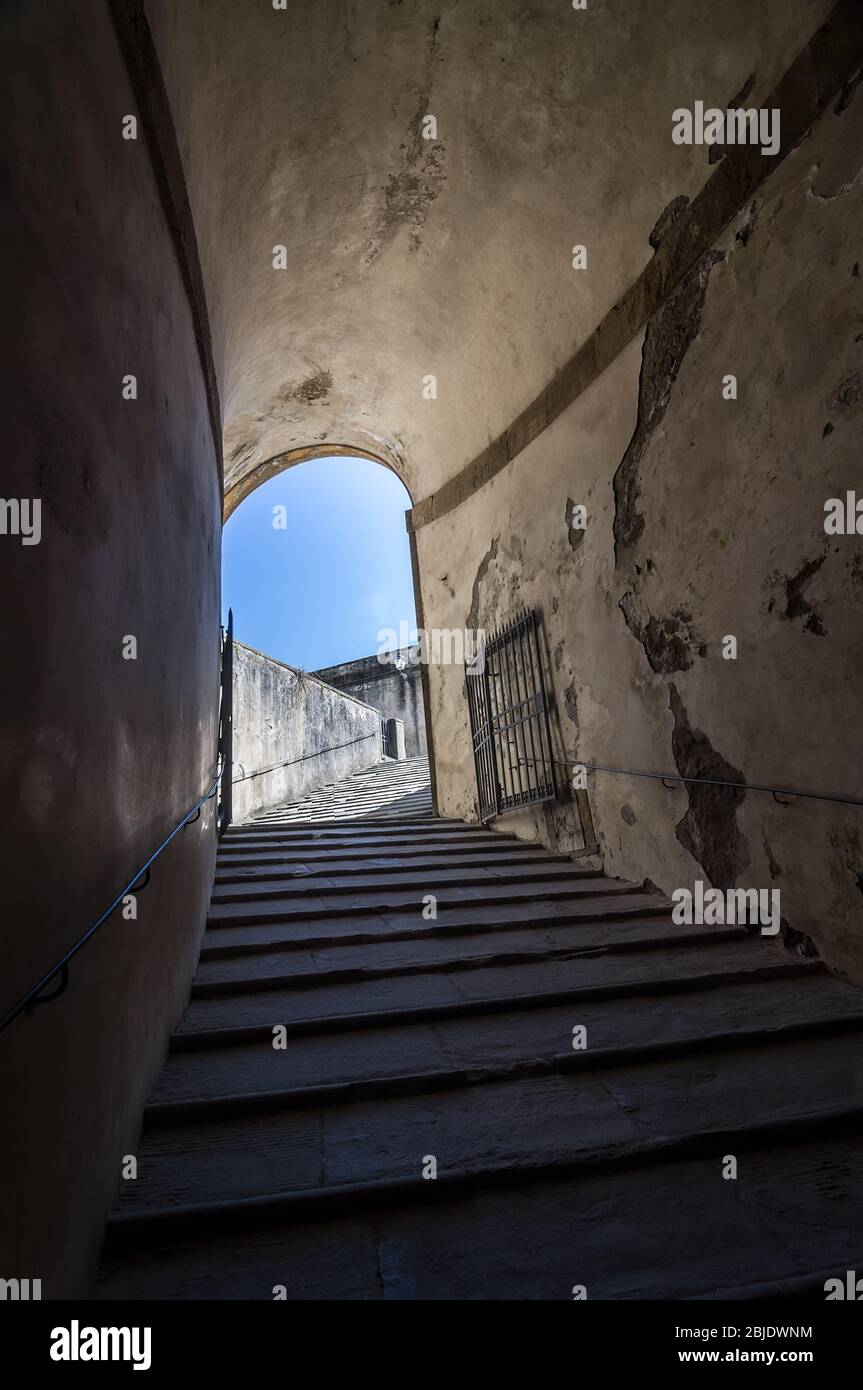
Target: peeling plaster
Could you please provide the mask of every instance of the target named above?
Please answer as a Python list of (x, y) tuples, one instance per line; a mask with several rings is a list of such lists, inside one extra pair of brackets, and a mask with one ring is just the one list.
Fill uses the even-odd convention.
[(333, 383), (332, 373), (325, 370), (317, 370), (314, 374), (304, 380), (291, 391), (290, 395), (298, 400), (308, 403), (326, 399), (332, 389)]
[(575, 685), (571, 683), (566, 688), (564, 692), (564, 710), (567, 717), (570, 720), (577, 730), (579, 726), (577, 697)]
[[(756, 76), (753, 71), (749, 76), (741, 89), (727, 104), (726, 109), (731, 110), (739, 109), (747, 99), (754, 89)], [(718, 143), (714, 143), (709, 148), (708, 161), (711, 165), (721, 160), (732, 146)]]
[(691, 626), (692, 616), (679, 608), (670, 616), (661, 618), (651, 615), (645, 620), (641, 614), (637, 598), (631, 590), (623, 595), (618, 605), (629, 629), (643, 647), (651, 668), (654, 672), (666, 674), (690, 669), (694, 663), (694, 654), (704, 657), (707, 647), (695, 637)]
[[(738, 877), (750, 862), (748, 843), (736, 824), (736, 812), (745, 796), (745, 784), (740, 789), (687, 783), (688, 810), (674, 828), (678, 841), (703, 869), (713, 887), (724, 889), (734, 886)], [(669, 690), (669, 704), (674, 720), (672, 748), (676, 768), (682, 776), (745, 783), (744, 775), (719, 754), (702, 731), (691, 727), (686, 709), (674, 683)]]
[(467, 630), (473, 632), (478, 630), (479, 622), (480, 587), (493, 560), (498, 556), (498, 538), (494, 538), (479, 565), (473, 581), (471, 603), (466, 622)]
[(805, 631), (824, 637), (827, 631), (818, 612), (806, 598), (804, 592), (809, 583), (822, 567), (825, 557), (822, 555), (816, 559), (806, 562), (794, 576), (785, 580), (786, 602), (783, 616), (787, 619), (793, 621), (799, 618), (805, 618), (803, 625)]
[(444, 148), (441, 139), (427, 140), (422, 135), (422, 121), (430, 112), (434, 65), (441, 17), (435, 16), (427, 42), (427, 53), (415, 111), (407, 129), (408, 140), (401, 145), (402, 157), (400, 167), (390, 174), (384, 189), (384, 207), (375, 235), (370, 240), (365, 259), (366, 265), (370, 266), (394, 239), (403, 227), (409, 228), (409, 244), (411, 252), (417, 252), (421, 246), (421, 234), (431, 207), (446, 179), (443, 168)]
[[(649, 323), (645, 332), (639, 387), (637, 423), (630, 443), (614, 475), (613, 486), (615, 503), (614, 534), (616, 563), (620, 567), (636, 547), (645, 529), (645, 519), (637, 506), (641, 491), (639, 470), (653, 434), (662, 422), (684, 357), (699, 331), (708, 281), (713, 266), (725, 258), (723, 251), (712, 250), (703, 256)], [(675, 216), (673, 203), (665, 210), (651, 236), (656, 240), (660, 226), (664, 229)]]
[(586, 532), (585, 527), (573, 526), (573, 518), (577, 505), (572, 499), (568, 497), (565, 512), (565, 520), (568, 530), (568, 543), (572, 551), (576, 552), (583, 542)]

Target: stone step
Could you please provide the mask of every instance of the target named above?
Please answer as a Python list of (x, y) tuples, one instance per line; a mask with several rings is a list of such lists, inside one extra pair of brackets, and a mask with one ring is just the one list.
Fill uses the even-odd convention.
[(686, 931), (709, 932), (710, 928), (684, 928), (671, 922), (664, 899), (658, 894), (624, 890), (560, 900), (493, 903), (474, 901), (464, 905), (449, 905), (438, 900), (438, 916), (433, 922), (422, 917), (421, 905), (415, 903), (412, 910), (360, 914), (335, 911), (314, 916), (295, 914), (295, 920), (276, 920), (271, 924), (220, 925), (204, 934), (201, 961), (239, 954), (323, 947), (333, 944), (408, 940), (433, 934), (466, 933), (547, 926), (552, 927), (580, 926), (580, 945), (599, 948), (605, 944), (606, 924), (620, 923), (633, 929), (642, 926), (653, 935), (662, 932), (675, 941)]
[(415, 1021), (419, 1022), (513, 1008), (658, 992), (671, 989), (694, 989), (755, 978), (759, 971), (770, 979), (822, 971), (821, 963), (789, 960), (769, 948), (761, 949), (747, 938), (721, 942), (708, 942), (687, 948), (657, 948), (616, 955), (597, 955), (487, 967), (479, 970), (408, 973), (376, 979), (329, 982), (317, 980), (313, 988), (272, 989), (191, 1001), (170, 1044), (174, 1050), (271, 1037), (274, 1025), (283, 1026), (289, 1036)]
[(271, 835), (300, 836), (315, 832), (328, 830), (343, 837), (352, 833), (402, 834), (409, 836), (415, 828), (418, 833), (463, 833), (468, 826), (462, 821), (432, 816), (414, 820), (407, 818), (403, 823), (388, 817), (368, 817), (359, 824), (337, 819), (307, 827), (286, 821), (283, 826), (278, 820), (254, 821), (229, 827), (222, 841), (232, 843), (255, 837), (265, 838)]
[(520, 884), (540, 884), (553, 889), (557, 884), (569, 881), (602, 878), (599, 870), (582, 867), (567, 861), (523, 864), (502, 864), (497, 867), (472, 866), (468, 868), (450, 867), (446, 860), (424, 873), (420, 868), (394, 869), (383, 873), (377, 870), (340, 873), (335, 871), (293, 878), (271, 874), (238, 883), (216, 884), (211, 897), (212, 904), (254, 901), (303, 895), (317, 895), (374, 891), (383, 888), (415, 889), (423, 894), (433, 892), (438, 884), (462, 887), (514, 881)]
[(664, 931), (651, 930), (651, 923), (636, 934), (628, 924), (607, 929), (602, 947), (585, 943), (582, 932), (571, 927), (439, 934), (433, 930), (420, 931), (408, 938), (378, 942), (360, 941), (264, 954), (236, 955), (201, 962), (190, 989), (192, 999), (278, 988), (313, 986), (351, 979), (362, 980), (409, 973), (487, 968), (491, 966), (578, 957), (625, 950), (677, 947), (745, 936), (745, 929), (681, 928), (669, 922)]
[[(391, 1085), (420, 1088), (443, 1077), (474, 1080), (504, 1068), (520, 1069), (538, 1061), (593, 1068), (629, 1053), (643, 1059), (668, 1049), (697, 1048), (703, 1051), (802, 1026), (835, 1027), (857, 1017), (863, 1024), (863, 993), (849, 986), (839, 986), (826, 975), (810, 979), (801, 991), (797, 977), (754, 981), (706, 990), (580, 1001), (576, 1019), (572, 1003), (516, 1011), (446, 1019), (441, 1024), (416, 1024), (291, 1039), (288, 1048), (274, 1048), (271, 1041), (226, 1046), (217, 1050), (171, 1053), (145, 1113), (145, 1122), (166, 1122), (200, 1112), (212, 1119), (253, 1104), (262, 1108), (296, 1104), (302, 1097), (329, 1090), (331, 1103), (365, 1087), (370, 1095), (383, 1093)], [(586, 1028), (587, 1050), (572, 1051), (572, 1031), (576, 1023)]]
[(261, 865), (225, 866), (218, 861), (214, 884), (258, 884), (295, 876), (306, 879), (316, 879), (377, 877), (381, 872), (401, 871), (405, 874), (436, 873), (440, 870), (505, 870), (507, 877), (518, 876), (518, 869), (542, 866), (552, 872), (555, 866), (571, 866), (573, 862), (569, 855), (550, 855), (543, 851), (533, 850), (514, 856), (490, 849), (470, 854), (453, 853), (445, 854), (370, 856), (358, 863), (355, 859), (322, 855), (275, 861)]
[(256, 830), (254, 826), (230, 828), (219, 841), (219, 852), (245, 852), (257, 843), (263, 847), (312, 845), (321, 847), (342, 846), (390, 845), (400, 843), (408, 846), (428, 844), (470, 844), (482, 841), (513, 845), (535, 843), (516, 840), (512, 834), (497, 832), (459, 822), (434, 823), (423, 819), (400, 826), (389, 824), (372, 827), (354, 822), (342, 822), (329, 827), (288, 827), (283, 830), (262, 828)]
[(347, 1212), (337, 1219), (282, 1225), (270, 1220), (251, 1240), (244, 1229), (204, 1239), (181, 1238), (176, 1230), (162, 1246), (123, 1244), (106, 1258), (96, 1299), (240, 1299), (273, 1301), (277, 1288), (290, 1300), (572, 1300), (574, 1285), (584, 1286), (588, 1299), (685, 1299), (747, 1289), (766, 1297), (803, 1290), (823, 1300), (824, 1280), (863, 1267), (863, 1142), (860, 1137), (831, 1137), (821, 1125), (809, 1139), (777, 1148), (775, 1132), (759, 1144), (746, 1137), (737, 1142), (738, 1179), (725, 1181), (717, 1145), (704, 1157), (630, 1167), (622, 1180), (618, 1169), (587, 1168), (559, 1179), (485, 1188), (406, 1184), (403, 1200)]
[(213, 905), (207, 920), (207, 927), (217, 929), (223, 925), (256, 924), (296, 918), (326, 917), (333, 913), (364, 915), (408, 909), (421, 914), (424, 899), (430, 891), (436, 896), (438, 911), (453, 905), (479, 902), (505, 904), (516, 902), (564, 902), (600, 893), (615, 896), (633, 892), (634, 884), (587, 874), (567, 881), (556, 880), (525, 883), (488, 880), (480, 887), (448, 883), (409, 889), (362, 889), (353, 884), (329, 892), (275, 896), (269, 899), (234, 900)]
[[(214, 895), (191, 998), (144, 1116), (137, 1180), (126, 1184), (109, 1228), (100, 1297), (272, 1297), (285, 1284), (289, 1297), (572, 1297), (573, 1284), (587, 1284), (588, 1296), (711, 1297), (719, 1290), (808, 1289), (835, 1257), (842, 1271), (862, 1255), (863, 994), (743, 926), (684, 927), (673, 924), (668, 900), (651, 886), (610, 879), (589, 862), (457, 821), (391, 814), (414, 793), (379, 810), (400, 773), (383, 764), (251, 826), (232, 828), (219, 844)], [(722, 1175), (730, 1154), (739, 1162), (736, 1180)], [(429, 893), (436, 897), (436, 917), (423, 916)], [(341, 822), (326, 819), (337, 806), (349, 808)]]
[[(610, 1067), (595, 1077), (587, 1070), (497, 1081), (442, 1091), (200, 1123), (158, 1126), (145, 1133), (138, 1147), (138, 1177), (122, 1188), (119, 1212), (137, 1220), (144, 1238), (189, 1226), (211, 1236), (223, 1215), (243, 1220), (243, 1212), (225, 1213), (225, 1206), (263, 1198), (270, 1216), (280, 1215), (279, 1198), (308, 1194), (314, 1199), (344, 1185), (383, 1188), (390, 1184), (425, 1186), (422, 1169), (430, 1154), (437, 1160), (438, 1181), (449, 1176), (481, 1182), (544, 1175), (585, 1166), (627, 1164), (651, 1154), (656, 1160), (713, 1149), (717, 1166), (739, 1137), (759, 1133), (768, 1115), (770, 1128), (800, 1129), (841, 1116), (858, 1125), (863, 1117), (863, 1032), (855, 1028), (842, 1033), (762, 1042), (756, 1047)], [(302, 1219), (302, 1203), (293, 1204), (292, 1219)], [(157, 1218), (148, 1232), (147, 1217)]]
[[(414, 843), (410, 841), (379, 845), (374, 843), (353, 845), (343, 850), (336, 846), (335, 857), (339, 862), (361, 865), (380, 859), (402, 861), (407, 865), (419, 859), (431, 859), (447, 853), (460, 858), (480, 859), (489, 854), (509, 856), (511, 862), (547, 852), (540, 846), (527, 842), (502, 845), (492, 837), (481, 836), (474, 840), (466, 837), (455, 840), (435, 839)], [(289, 865), (293, 863), (327, 863), (334, 854), (333, 848), (323, 847), (312, 839), (281, 849), (237, 850), (227, 851), (220, 845), (216, 857), (217, 870), (248, 866)]]
[(356, 819), (365, 820), (371, 817), (402, 820), (406, 817), (429, 816), (432, 811), (432, 800), (427, 790), (407, 784), (397, 790), (391, 789), (379, 796), (358, 791), (342, 795), (316, 797), (294, 807), (271, 813), (263, 813), (255, 818), (255, 824), (266, 824), (273, 820), (282, 823), (313, 823), (335, 819)]

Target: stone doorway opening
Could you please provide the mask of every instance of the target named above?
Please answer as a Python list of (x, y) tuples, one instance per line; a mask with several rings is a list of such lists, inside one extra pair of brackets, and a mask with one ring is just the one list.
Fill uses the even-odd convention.
[(420, 773), (428, 766), (428, 745), (411, 542), (403, 520), (412, 498), (394, 471), (370, 459), (336, 454), (305, 460), (272, 475), (245, 497), (225, 523), (223, 553), (223, 615), (234, 614), (234, 819), (242, 820), (295, 804), (383, 760), (415, 760)]

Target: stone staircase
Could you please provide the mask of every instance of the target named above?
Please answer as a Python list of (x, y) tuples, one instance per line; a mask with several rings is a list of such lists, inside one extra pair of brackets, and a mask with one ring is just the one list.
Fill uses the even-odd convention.
[(440, 818), (376, 816), (300, 825), (291, 816), (231, 829), (220, 843), (212, 904), (192, 996), (145, 1114), (136, 1181), (127, 1181), (108, 1229), (97, 1298), (570, 1299), (583, 1287), (589, 1299), (823, 1294), (823, 1279), (863, 1265), (863, 994), (742, 927), (675, 927), (662, 896), (500, 833)]
[(429, 768), (426, 756), (398, 761), (385, 760), (360, 771), (341, 781), (317, 789), (298, 802), (277, 807), (255, 817), (253, 823), (316, 823), (330, 820), (405, 817), (432, 814)]

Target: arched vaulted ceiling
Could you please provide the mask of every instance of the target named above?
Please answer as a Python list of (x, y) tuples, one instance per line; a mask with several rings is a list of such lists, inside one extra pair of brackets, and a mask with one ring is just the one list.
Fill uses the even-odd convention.
[[(472, 459), (535, 397), (651, 259), (648, 233), (672, 198), (697, 192), (711, 172), (705, 148), (673, 145), (671, 111), (698, 99), (724, 107), (754, 74), (748, 105), (765, 96), (829, 10), (827, 0), (788, 5), (787, 0), (724, 0), (720, 6), (694, 6), (691, 0), (589, 0), (585, 11), (566, 0), (288, 0), (286, 10), (261, 0), (145, 0), (178, 138), (200, 254), (223, 415), (226, 504), (229, 511), (250, 489), (295, 459), (343, 446), (391, 464), (419, 502)], [(573, 245), (587, 246), (587, 270), (572, 269)], [(273, 269), (273, 247), (286, 247), (287, 269)], [(426, 115), (437, 120), (437, 140), (421, 137)], [(437, 400), (424, 399), (423, 379), (437, 379)]]

